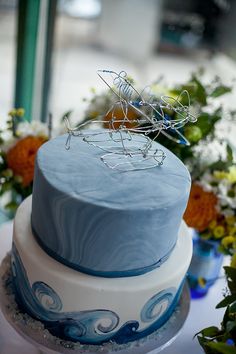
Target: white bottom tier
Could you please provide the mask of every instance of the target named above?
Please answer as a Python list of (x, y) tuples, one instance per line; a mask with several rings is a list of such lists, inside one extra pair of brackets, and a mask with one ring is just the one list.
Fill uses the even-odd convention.
[(22, 203), (17, 212), (14, 224), (14, 240), (12, 256), (12, 262), (17, 301), (23, 309), (32, 316), (41, 320), (52, 333), (64, 339), (91, 344), (99, 344), (111, 340), (121, 344), (146, 336), (163, 325), (168, 319), (174, 310), (180, 295), (184, 278), (191, 260), (192, 252), (192, 240), (186, 225), (182, 222), (177, 243), (169, 259), (158, 268), (141, 276), (118, 278), (105, 278), (86, 275), (61, 264), (46, 254), (38, 244), (32, 234), (30, 221), (31, 215), (31, 196)]

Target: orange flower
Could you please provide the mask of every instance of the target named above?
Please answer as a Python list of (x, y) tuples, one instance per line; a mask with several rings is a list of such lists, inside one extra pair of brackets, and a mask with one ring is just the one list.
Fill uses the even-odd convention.
[(29, 136), (18, 141), (7, 153), (6, 158), (8, 166), (12, 170), (14, 174), (22, 177), (23, 181), (22, 183), (24, 187), (28, 186), (33, 180), (34, 172), (34, 166), (35, 158), (37, 151), (42, 144), (47, 140), (45, 137)]
[(211, 221), (217, 219), (217, 212), (216, 208), (217, 202), (217, 198), (214, 193), (205, 191), (200, 185), (196, 184), (192, 184), (190, 195), (188, 203), (186, 210), (184, 214), (184, 219), (188, 226), (192, 227), (201, 232), (205, 230), (208, 226)]
[(110, 122), (113, 118), (113, 123), (111, 127), (113, 129), (118, 129), (121, 125), (125, 125), (125, 127), (129, 129), (133, 128), (138, 125), (137, 124), (137, 123), (133, 121), (138, 118), (138, 114), (137, 113), (133, 108), (129, 107), (127, 113), (126, 112), (127, 120), (124, 120), (125, 116), (124, 112), (121, 107), (118, 106), (112, 111), (107, 114), (104, 119), (107, 122), (103, 124), (104, 126), (104, 128), (109, 129), (110, 127)]

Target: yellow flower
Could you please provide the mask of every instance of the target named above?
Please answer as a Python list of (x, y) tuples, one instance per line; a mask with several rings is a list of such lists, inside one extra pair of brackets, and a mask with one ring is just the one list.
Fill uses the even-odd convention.
[(219, 171), (215, 171), (214, 173), (214, 177), (216, 177), (218, 179), (226, 179), (231, 183), (235, 183), (236, 181), (236, 166), (233, 166), (229, 167), (229, 172)]
[(236, 253), (232, 256), (231, 261), (231, 262), (230, 266), (234, 268), (236, 268)]
[(16, 111), (16, 115), (19, 117), (23, 117), (25, 113), (25, 110), (22, 108), (18, 108)]
[(209, 226), (209, 229), (214, 229), (217, 225), (217, 224), (216, 220), (212, 220), (209, 224), (208, 228)]
[(222, 179), (227, 178), (227, 172), (221, 171), (214, 171), (213, 176), (214, 174), (214, 177), (218, 179)]
[(227, 236), (223, 238), (221, 242), (221, 243), (223, 246), (223, 247), (227, 248), (231, 245), (232, 245), (235, 240), (236, 239), (232, 236)]
[(229, 171), (228, 178), (227, 178), (231, 183), (235, 183), (236, 181), (236, 166), (231, 166), (230, 168), (229, 166)]
[(11, 178), (13, 175), (13, 171), (10, 169), (8, 168), (2, 172), (2, 174), (4, 177)]
[(198, 285), (202, 288), (204, 288), (206, 285), (206, 280), (204, 278), (200, 277), (198, 279)]
[(157, 96), (165, 96), (165, 101), (168, 103), (174, 103), (174, 99), (175, 100), (179, 99), (179, 93), (177, 93), (174, 91), (169, 89), (165, 86), (158, 84), (157, 85), (156, 83), (151, 85), (151, 89), (152, 93), (153, 93)]
[(236, 234), (236, 226), (230, 226), (229, 225), (228, 230), (230, 236), (235, 236)]
[(232, 215), (233, 216), (229, 216), (225, 218), (227, 224), (231, 226), (234, 226), (232, 225), (236, 224), (236, 217)]
[(17, 111), (14, 107), (12, 110), (8, 112), (8, 115), (12, 117), (16, 115), (17, 113)]
[(89, 113), (89, 117), (90, 119), (94, 119), (98, 117), (99, 113), (98, 111), (93, 111)]
[(14, 116), (23, 117), (25, 113), (25, 110), (22, 108), (17, 108), (19, 109), (14, 108), (10, 110), (8, 114), (9, 116), (14, 117)]
[(225, 230), (223, 226), (220, 225), (216, 226), (213, 230), (213, 234), (215, 238), (220, 238), (224, 236)]

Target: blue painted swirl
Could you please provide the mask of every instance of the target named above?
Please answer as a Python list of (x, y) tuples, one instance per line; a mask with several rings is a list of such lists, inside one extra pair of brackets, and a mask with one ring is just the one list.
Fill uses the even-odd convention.
[(47, 310), (58, 312), (62, 310), (62, 304), (60, 299), (56, 292), (46, 284), (42, 282), (36, 282), (32, 285), (32, 289), (34, 292), (36, 297), (41, 305)]
[(163, 315), (168, 308), (169, 306), (172, 302), (174, 298), (174, 296), (176, 292), (175, 288), (170, 288), (165, 290), (164, 290), (153, 296), (144, 306), (141, 312), (141, 320), (144, 322), (152, 322), (156, 319)]
[(68, 312), (63, 312), (63, 305), (60, 298), (56, 292), (45, 283), (37, 281), (31, 286), (27, 277), (27, 274), (16, 248), (13, 244), (12, 255), (12, 274), (16, 297), (19, 307), (33, 317), (42, 321), (47, 329), (54, 335), (63, 339), (88, 344), (101, 344), (108, 341), (114, 341), (121, 344), (141, 338), (151, 333), (159, 328), (168, 320), (177, 304), (181, 292), (181, 288), (176, 292), (176, 288), (170, 288), (160, 292), (152, 297), (144, 306), (141, 310), (140, 316), (143, 323), (149, 323), (146, 328), (139, 329), (140, 325), (138, 321), (132, 319), (124, 324), (119, 329), (119, 317), (115, 312), (104, 309), (96, 309), (88, 311)]

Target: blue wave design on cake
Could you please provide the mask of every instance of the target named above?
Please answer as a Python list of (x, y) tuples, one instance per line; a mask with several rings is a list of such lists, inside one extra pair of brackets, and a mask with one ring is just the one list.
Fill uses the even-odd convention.
[(42, 306), (46, 309), (52, 311), (58, 312), (62, 310), (62, 306), (63, 306), (59, 297), (55, 291), (50, 287), (46, 284), (42, 282), (36, 282), (32, 285), (32, 289), (37, 299)]
[(59, 296), (52, 288), (43, 282), (37, 281), (31, 286), (28, 279), (27, 274), (15, 245), (13, 245), (12, 252), (12, 264), (13, 282), (17, 301), (21, 309), (33, 317), (42, 321), (47, 329), (54, 335), (66, 340), (75, 341), (85, 344), (101, 344), (108, 341), (114, 341), (120, 344), (139, 339), (151, 333), (159, 328), (168, 320), (175, 308), (179, 299), (182, 288), (181, 286), (177, 292), (173, 287), (160, 292), (148, 300), (141, 310), (140, 316), (142, 323), (150, 323), (147, 327), (140, 329), (140, 323), (135, 320), (130, 320), (118, 328), (120, 322), (119, 317), (115, 312), (104, 309), (96, 309), (88, 311), (70, 312), (63, 312), (63, 305)]
[(173, 295), (176, 291), (175, 288), (169, 288), (168, 291), (164, 290), (153, 296), (144, 306), (141, 312), (141, 320), (144, 322), (150, 322), (160, 317), (163, 313), (169, 306), (173, 300)]

